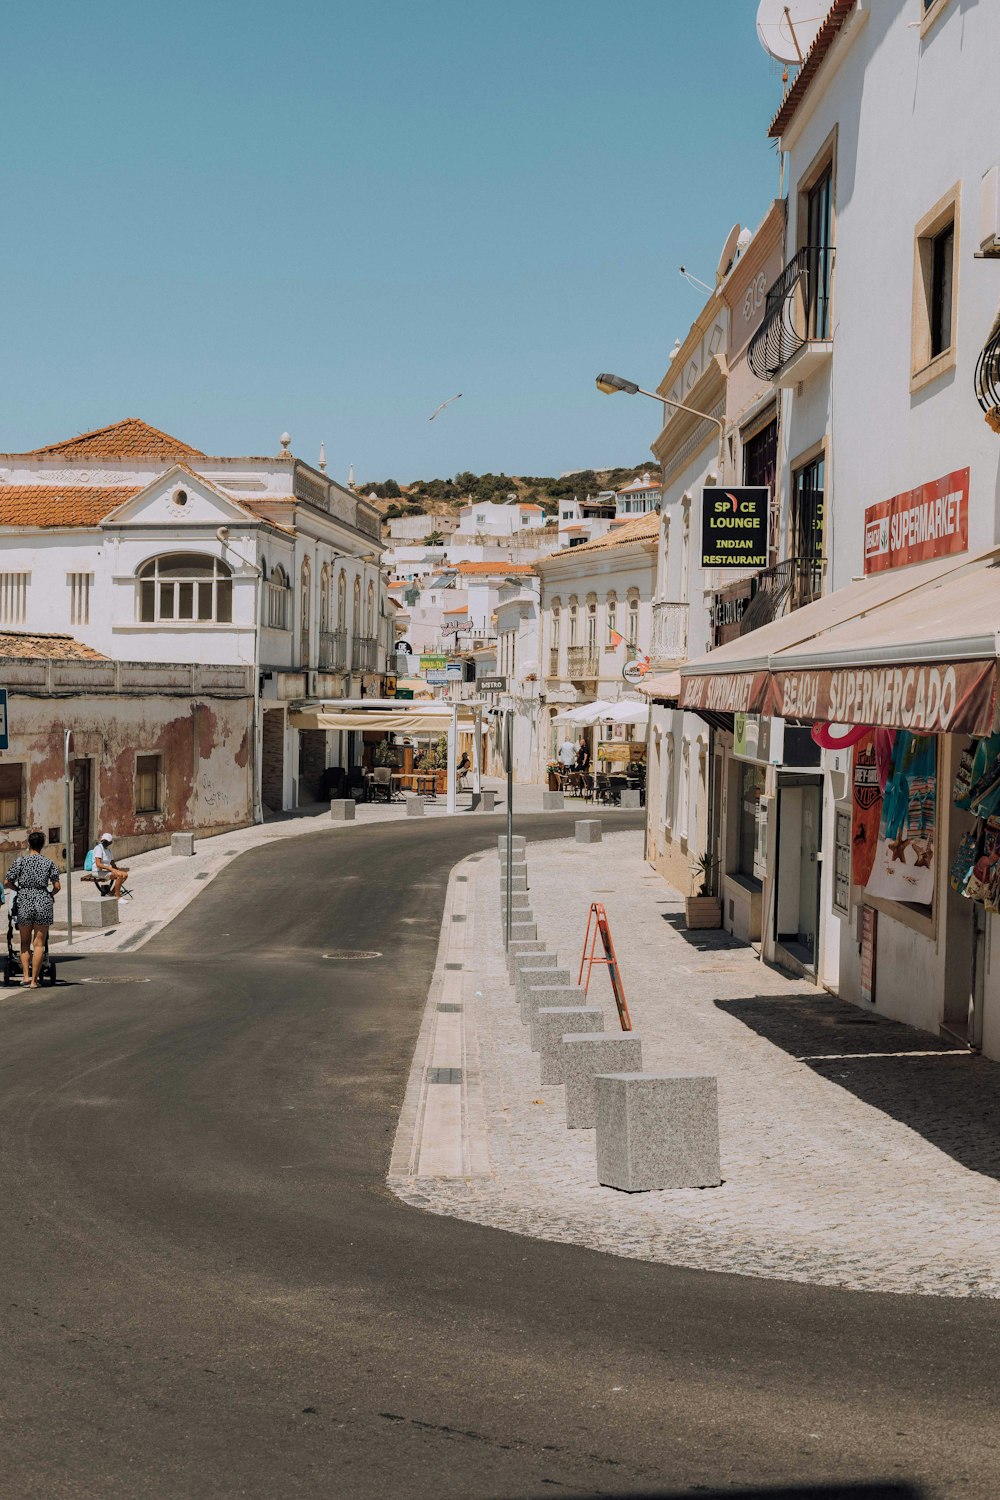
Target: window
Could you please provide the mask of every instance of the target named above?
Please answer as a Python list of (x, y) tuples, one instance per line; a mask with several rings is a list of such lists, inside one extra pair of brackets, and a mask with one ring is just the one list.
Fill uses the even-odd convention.
[(159, 754), (137, 754), (135, 770), (135, 810), (136, 814), (157, 812), (161, 810), (160, 795), (160, 778), (161, 758)]
[(232, 623), (232, 578), (230, 568), (220, 560), (201, 554), (177, 553), (154, 558), (140, 568), (138, 574), (138, 619), (143, 623), (199, 622), (204, 623)]
[(23, 764), (0, 764), (0, 827), (7, 828), (23, 826), (22, 811)]
[(808, 337), (817, 340), (830, 339), (830, 315), (833, 179), (833, 168), (830, 162), (805, 195), (806, 224), (807, 268), (806, 308)]
[(628, 599), (627, 608), (627, 641), (629, 645), (635, 647), (638, 643), (639, 617), (639, 600), (637, 596), (633, 596)]
[(760, 801), (765, 789), (765, 773), (764, 768), (750, 764), (742, 764), (739, 768), (740, 785), (738, 871), (745, 878), (759, 883), (758, 836)]
[(374, 611), (375, 603), (374, 584), (369, 582), (367, 593), (366, 616), (366, 634), (369, 639), (374, 638)]
[(70, 595), (70, 621), (72, 625), (89, 624), (91, 586), (93, 577), (92, 573), (75, 572), (66, 574)]
[(825, 456), (821, 454), (792, 473), (792, 556), (817, 561), (823, 557), (825, 462)]
[(613, 592), (607, 595), (606, 606), (606, 640), (608, 649), (614, 649), (616, 644), (613, 638), (617, 633), (617, 597)]
[(353, 634), (360, 637), (361, 631), (361, 583), (360, 576), (354, 580), (353, 597), (353, 613), (352, 617), (353, 625)]
[(768, 529), (769, 535), (769, 563), (773, 565), (777, 560), (777, 548), (780, 531), (780, 496), (777, 479), (778, 427), (776, 411), (772, 409), (762, 419), (746, 428), (741, 434), (743, 465), (743, 483), (748, 486), (766, 486), (771, 492)]
[(949, 3), (949, 0), (921, 0), (922, 17), (919, 30), (921, 38), (925, 37)]
[(311, 563), (306, 557), (302, 562), (300, 574), (300, 613), (299, 617), (300, 637), (300, 652), (303, 666), (308, 664), (311, 623)]
[(571, 600), (569, 610), (569, 626), (568, 645), (572, 648), (578, 644), (578, 607), (575, 600)]
[(329, 632), (330, 612), (330, 566), (325, 562), (321, 570), (320, 583), (320, 617), (319, 624), (320, 632), (325, 635)]
[(852, 819), (850, 809), (837, 808), (835, 814), (835, 855), (833, 908), (845, 916), (849, 915), (850, 907), (852, 860), (852, 848), (851, 837)]
[[(338, 578), (337, 625), (338, 630), (344, 630), (346, 626), (347, 588), (346, 572), (341, 568)], [(412, 581), (412, 573), (410, 576)]]
[(0, 624), (23, 624), (26, 619), (27, 592), (31, 574), (22, 572), (0, 573)]
[(587, 606), (587, 634), (586, 643), (588, 658), (593, 658), (597, 652), (597, 605), (592, 603)]
[(917, 225), (915, 239), (911, 373), (910, 391), (917, 390), (956, 364), (955, 331), (957, 308), (957, 276), (959, 237), (959, 204), (960, 186), (956, 185)]
[(271, 629), (286, 630), (290, 629), (290, 602), (291, 592), (289, 579), (283, 567), (278, 563), (273, 570), (270, 578), (267, 582), (267, 603), (266, 622)]

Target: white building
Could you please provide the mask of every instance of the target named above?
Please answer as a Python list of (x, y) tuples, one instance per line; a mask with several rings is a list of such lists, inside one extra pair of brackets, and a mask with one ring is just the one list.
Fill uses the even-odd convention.
[(616, 498), (613, 491), (599, 493), (596, 497), (586, 496), (581, 500), (574, 496), (561, 499), (559, 503), (558, 522), (558, 544), (560, 548), (574, 547), (606, 535), (611, 528), (616, 512)]
[(387, 630), (377, 514), (370, 505), (291, 454), (287, 437), (274, 457), (212, 457), (134, 418), (127, 421), (28, 453), (0, 455), (0, 532), (4, 557), (0, 574), (0, 624), (27, 630), (61, 630), (117, 660), (248, 667), (258, 684), (252, 752), (257, 801), (275, 812), (315, 798), (323, 789), (327, 768), (348, 766), (352, 749), (345, 736), (291, 729), (285, 711), (292, 701), (378, 691), (385, 665)]
[[(542, 679), (540, 665), (540, 579), (532, 574), (507, 578), (500, 588), (496, 614), (497, 633), (496, 656), (496, 675), (506, 683), (502, 691), (488, 695), (487, 701), (497, 708), (512, 712), (512, 769), (515, 782), (530, 782), (537, 779), (540, 753)], [(494, 768), (499, 773), (502, 768), (496, 764)]]
[(663, 487), (661, 481), (652, 477), (649, 472), (645, 472), (637, 479), (632, 481), (617, 492), (615, 498), (616, 505), (615, 512), (617, 518), (629, 518), (660, 510), (663, 498)]
[(543, 508), (534, 503), (521, 503), (510, 501), (505, 503), (487, 502), (471, 503), (462, 507), (458, 513), (459, 523), (455, 538), (456, 542), (478, 541), (482, 543), (500, 538), (509, 539), (519, 532), (541, 528), (546, 524)]

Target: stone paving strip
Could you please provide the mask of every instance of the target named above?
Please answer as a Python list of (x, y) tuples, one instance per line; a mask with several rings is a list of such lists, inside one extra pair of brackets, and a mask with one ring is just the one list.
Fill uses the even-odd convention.
[[(539, 1064), (509, 982), (502, 944), (498, 860), (494, 852), (465, 861), (453, 871), (438, 961), (390, 1170), (391, 1190), (413, 1206), (529, 1236), (577, 1244), (617, 1255), (695, 1268), (864, 1290), (1000, 1298), (1000, 1066), (851, 1005), (762, 965), (753, 950), (720, 933), (684, 930), (682, 900), (642, 862), (642, 834), (610, 831), (606, 823), (603, 842), (592, 847), (564, 840), (527, 845), (528, 881), (539, 936), (576, 981), (589, 902), (600, 899), (607, 909), (635, 1030), (641, 1037), (644, 1072), (698, 1072), (718, 1077), (723, 1184), (719, 1188), (622, 1193), (597, 1184), (594, 1130), (566, 1128), (564, 1086), (540, 1083)], [(586, 1003), (603, 1007), (605, 1032), (619, 1031), (608, 975), (596, 967)], [(461, 1054), (461, 1083), (433, 1084), (438, 1056), (454, 1068)], [(435, 1103), (434, 1089), (451, 1090), (449, 1112)], [(440, 1012), (446, 991), (462, 1010)]]

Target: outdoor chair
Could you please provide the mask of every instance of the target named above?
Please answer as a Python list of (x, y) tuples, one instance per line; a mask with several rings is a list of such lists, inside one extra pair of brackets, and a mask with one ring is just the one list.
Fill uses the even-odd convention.
[(374, 768), (371, 786), (372, 797), (374, 801), (383, 800), (390, 803), (393, 799), (392, 772), (390, 767), (380, 767)]

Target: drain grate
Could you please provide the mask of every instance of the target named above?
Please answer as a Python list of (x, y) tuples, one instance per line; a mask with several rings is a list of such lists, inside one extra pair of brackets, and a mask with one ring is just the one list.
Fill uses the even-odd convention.
[(84, 977), (80, 979), (80, 983), (89, 984), (150, 983), (150, 976), (124, 975), (110, 975)]
[(462, 1068), (430, 1067), (425, 1074), (428, 1084), (462, 1084)]
[(346, 949), (342, 950), (333, 950), (323, 954), (323, 958), (337, 960), (365, 960), (376, 959), (382, 956), (381, 951), (375, 950)]
[(445, 1013), (461, 1013), (463, 1006), (457, 1003), (451, 1003), (441, 1002), (437, 1004), (437, 1011)]
[(443, 967), (447, 970), (460, 970), (463, 968), (463, 964), (459, 962), (446, 962)]
[(460, 923), (466, 921), (466, 916), (463, 914), (453, 914), (451, 920), (455, 923)]

